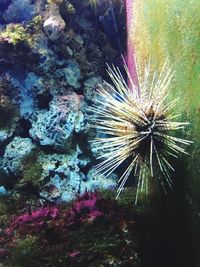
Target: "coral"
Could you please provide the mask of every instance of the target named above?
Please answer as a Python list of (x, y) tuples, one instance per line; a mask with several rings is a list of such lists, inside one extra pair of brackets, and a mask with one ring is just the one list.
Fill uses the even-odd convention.
[(87, 174), (86, 179), (84, 179), (80, 185), (80, 192), (82, 193), (86, 190), (94, 191), (95, 190), (112, 190), (116, 189), (117, 185), (117, 175), (114, 174), (108, 178), (104, 175), (100, 175), (99, 177), (98, 173), (97, 175), (95, 169), (91, 169)]
[[(35, 211), (30, 212), (30, 214), (28, 213), (21, 215), (14, 219), (10, 226), (6, 229), (5, 233), (8, 235), (12, 235), (14, 230), (17, 228), (19, 233), (22, 234), (29, 230), (29, 228), (33, 228), (31, 230), (36, 231), (34, 230), (39, 231), (45, 222), (45, 219), (54, 219), (59, 215), (59, 211), (58, 208), (54, 207), (47, 207), (45, 208), (43, 207)], [(31, 232), (32, 231), (28, 232), (31, 233)]]
[(31, 0), (12, 0), (12, 2), (9, 6), (7, 10), (4, 12), (3, 16), (4, 20), (8, 23), (20, 23), (24, 21), (28, 21), (32, 19), (35, 13), (35, 7), (31, 2)]
[(80, 188), (80, 184), (84, 176), (81, 172), (79, 165), (80, 163), (78, 156), (80, 152), (71, 150), (65, 155), (54, 154), (50, 155), (41, 154), (39, 158), (39, 162), (41, 163), (43, 167), (42, 178), (48, 182), (44, 186), (40, 193), (41, 196), (52, 201), (69, 201), (75, 197)]
[(36, 109), (36, 104), (34, 100), (34, 99), (37, 94), (41, 94), (44, 90), (44, 88), (43, 79), (39, 77), (34, 73), (33, 72), (29, 72), (25, 78), (24, 80), (24, 84), (19, 84), (19, 103), (21, 116), (26, 119), (30, 117), (34, 112)]
[(7, 191), (4, 186), (0, 186), (0, 195), (6, 195), (7, 193)]
[(0, 78), (0, 106), (1, 112), (5, 113), (8, 109), (8, 113), (11, 112), (11, 108), (12, 104), (11, 97), (15, 96), (14, 95), (14, 89), (12, 85), (9, 80), (9, 78), (4, 77), (3, 76), (1, 80)]
[(2, 60), (0, 61), (6, 66), (10, 66), (10, 64), (13, 64), (15, 68), (16, 66), (19, 68), (24, 68), (24, 66), (37, 66), (38, 62), (39, 62), (40, 56), (39, 52), (36, 48), (38, 40), (37, 40), (36, 36), (33, 32), (23, 25), (19, 24), (10, 24), (6, 26), (6, 29), (1, 31), (0, 34), (0, 56)]
[[(105, 63), (109, 57), (112, 59), (118, 55), (116, 51), (112, 49), (106, 37), (93, 20), (96, 10), (92, 9), (89, 2), (81, 3), (81, 1), (27, 1), (21, 1), (21, 7), (18, 0), (12, 0), (3, 5), (2, 14), (3, 14), (0, 38), (0, 72), (9, 75), (10, 84), (7, 91), (1, 94), (2, 104), (1, 114), (5, 111), (6, 116), (0, 116), (0, 124), (6, 122), (0, 129), (0, 141), (1, 145), (0, 152), (0, 177), (1, 183), (9, 188), (13, 194), (25, 196), (29, 195), (55, 202), (69, 201), (74, 198), (77, 192), (84, 192), (86, 188), (91, 191), (100, 188), (114, 188), (116, 184), (116, 177), (114, 176), (109, 179), (96, 177), (92, 166), (94, 158), (87, 138), (91, 131), (86, 128), (86, 108), (93, 95), (93, 91), (102, 80), (100, 73), (105, 74)], [(44, 30), (45, 21), (53, 17), (49, 25), (55, 33), (54, 38)], [(21, 143), (25, 143), (28, 137), (27, 151), (15, 145), (15, 138), (19, 138)], [(15, 106), (17, 110), (16, 121), (13, 113), (12, 120), (8, 120)], [(16, 146), (24, 152), (22, 157), (17, 155)], [(9, 90), (15, 91), (15, 95), (8, 94)], [(41, 146), (36, 154), (34, 148)], [(10, 21), (6, 15), (11, 14)], [(20, 15), (23, 9), (24, 14)]]

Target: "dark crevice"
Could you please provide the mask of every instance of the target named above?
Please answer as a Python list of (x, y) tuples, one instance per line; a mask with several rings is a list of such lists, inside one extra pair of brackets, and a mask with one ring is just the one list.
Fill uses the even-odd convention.
[(23, 118), (19, 121), (19, 126), (20, 128), (19, 133), (20, 131), (19, 135), (20, 137), (25, 138), (30, 138), (29, 131), (31, 128), (31, 122)]
[(50, 95), (46, 95), (40, 94), (42, 95), (37, 95), (37, 100), (39, 109), (47, 109), (49, 108), (49, 104), (53, 97)]

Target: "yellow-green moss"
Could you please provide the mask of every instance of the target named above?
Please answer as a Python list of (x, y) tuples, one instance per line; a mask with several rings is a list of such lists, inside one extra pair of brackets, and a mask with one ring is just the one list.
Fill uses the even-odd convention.
[(18, 185), (19, 186), (24, 186), (28, 184), (30, 184), (34, 186), (39, 186), (41, 182), (42, 168), (42, 166), (38, 160), (38, 151), (39, 150), (35, 149), (29, 155), (24, 158), (22, 163), (23, 165), (22, 178), (19, 180)]
[(29, 267), (42, 266), (42, 260), (40, 257), (40, 248), (38, 242), (38, 238), (33, 236), (25, 236), (27, 237), (22, 240), (17, 240), (15, 248), (12, 251), (12, 257), (9, 261), (9, 266), (22, 267), (27, 267), (27, 263)]
[(19, 115), (17, 106), (12, 103), (12, 99), (13, 99), (16, 92), (15, 93), (15, 89), (8, 80), (4, 79), (0, 80), (0, 115), (1, 113), (0, 120), (0, 130), (9, 130), (16, 121), (18, 119), (18, 115)]
[(20, 24), (9, 24), (6, 26), (6, 30), (0, 33), (0, 39), (6, 40), (10, 43), (14, 45), (15, 45), (21, 42), (24, 42), (28, 44), (31, 42), (31, 37), (27, 32), (25, 28)]
[(199, 83), (200, 75), (200, 2), (193, 0), (172, 0), (168, 1), (158, 0), (137, 0), (133, 11), (136, 25), (134, 31), (133, 40), (137, 52), (138, 60), (143, 67), (150, 57), (155, 69), (160, 69), (167, 58), (175, 71), (174, 75), (172, 87), (169, 93), (172, 99), (178, 97), (179, 101), (175, 108), (181, 115), (180, 120), (185, 120), (191, 123), (184, 133), (184, 138), (194, 141), (194, 145), (189, 148), (189, 156), (178, 166), (179, 170), (176, 168), (175, 176), (180, 182), (185, 183), (186, 205), (188, 209), (188, 218), (189, 224), (193, 237), (193, 242), (196, 259), (196, 266), (199, 266), (200, 256), (200, 218), (199, 216), (200, 202), (199, 190), (200, 186), (200, 180), (199, 178), (200, 172), (200, 87)]

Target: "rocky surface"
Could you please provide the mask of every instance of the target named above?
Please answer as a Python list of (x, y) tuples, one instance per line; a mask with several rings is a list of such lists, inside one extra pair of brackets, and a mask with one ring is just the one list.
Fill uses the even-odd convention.
[(68, 94), (60, 96), (54, 96), (52, 100), (49, 104), (49, 109), (47, 110), (45, 109), (35, 112), (34, 117), (32, 120), (32, 127), (30, 130), (30, 135), (34, 140), (39, 142), (42, 145), (48, 145), (53, 147), (59, 150), (66, 150), (67, 147), (70, 147), (71, 140), (74, 132), (78, 133), (84, 129), (84, 117), (81, 111), (81, 105), (82, 97), (73, 92), (68, 93)]
[(3, 156), (2, 163), (2, 168), (6, 175), (19, 175), (23, 168), (22, 161), (32, 150), (35, 147), (30, 138), (26, 138), (14, 137), (14, 138), (6, 147), (5, 152)]
[[(99, 14), (92, 8), (90, 0), (83, 3), (79, 1), (51, 0), (47, 1), (13, 0), (8, 2), (0, 1), (0, 12), (2, 16), (0, 28), (0, 81), (6, 81), (4, 87), (0, 88), (0, 100), (7, 103), (11, 111), (8, 125), (7, 120), (3, 120), (3, 124), (0, 123), (0, 185), (7, 187), (7, 178), (12, 175), (12, 182), (9, 186), (13, 190), (30, 185), (37, 189), (39, 195), (51, 201), (69, 201), (78, 193), (82, 193), (86, 190), (113, 188), (116, 186), (116, 177), (107, 178), (96, 176), (94, 169), (94, 155), (88, 139), (95, 135), (95, 131), (91, 131), (87, 126), (88, 113), (87, 108), (95, 98), (95, 91), (106, 76), (106, 63), (118, 61), (118, 53), (111, 45), (109, 38), (103, 30), (105, 23), (99, 27), (95, 22), (99, 15), (106, 15), (107, 6), (99, 10)], [(15, 96), (9, 94), (10, 91), (15, 91)]]
[(33, 5), (31, 0), (12, 0), (12, 1), (6, 10), (3, 14), (3, 16), (4, 20), (8, 23), (20, 23), (24, 21), (28, 21), (32, 19), (34, 15), (35, 11), (34, 13), (35, 6)]
[(44, 21), (43, 28), (48, 37), (51, 41), (54, 41), (58, 39), (62, 34), (65, 28), (65, 22), (62, 18), (59, 12), (59, 7), (58, 9), (57, 5), (52, 5), (50, 13), (48, 18)]
[(94, 172), (91, 168), (90, 163), (90, 159), (83, 154), (83, 153), (78, 146), (77, 149), (69, 151), (67, 155), (63, 155), (55, 153), (50, 155), (46, 155), (42, 153), (39, 157), (39, 161), (42, 165), (42, 180), (46, 180), (50, 181), (42, 188), (44, 189), (40, 192), (41, 196), (52, 201), (69, 201), (75, 198), (78, 193), (82, 194), (86, 191), (84, 190), (91, 191), (110, 188), (111, 189), (115, 188), (116, 184), (114, 176), (108, 179), (103, 176), (98, 179), (97, 177), (95, 178)]

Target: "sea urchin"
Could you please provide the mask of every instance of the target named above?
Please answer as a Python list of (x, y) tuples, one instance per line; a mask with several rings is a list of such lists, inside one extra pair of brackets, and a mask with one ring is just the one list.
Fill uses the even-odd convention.
[(176, 104), (177, 99), (167, 102), (169, 87), (173, 74), (172, 69), (165, 63), (159, 75), (156, 73), (152, 74), (150, 63), (145, 68), (143, 77), (138, 73), (138, 86), (134, 85), (133, 79), (132, 79), (127, 66), (125, 65), (128, 83), (124, 79), (119, 69), (113, 66), (108, 68), (108, 73), (112, 81), (113, 85), (106, 82), (100, 88), (97, 92), (97, 98), (90, 110), (93, 114), (93, 119), (90, 126), (97, 129), (98, 137), (92, 141), (96, 149), (100, 153), (98, 159), (104, 159), (96, 167), (97, 173), (107, 176), (120, 166), (124, 161), (128, 160), (128, 165), (119, 179), (119, 186), (117, 196), (118, 197), (124, 186), (130, 174), (138, 178), (136, 202), (140, 191), (148, 192), (148, 184), (149, 178), (154, 176), (156, 171), (156, 177), (158, 177), (163, 188), (167, 186), (173, 187), (169, 171), (174, 170), (169, 161), (170, 157), (177, 157), (179, 153), (186, 153), (183, 145), (188, 145), (192, 142), (174, 136), (176, 130), (184, 128), (187, 122), (177, 122), (173, 120), (179, 116), (173, 113), (173, 109)]

